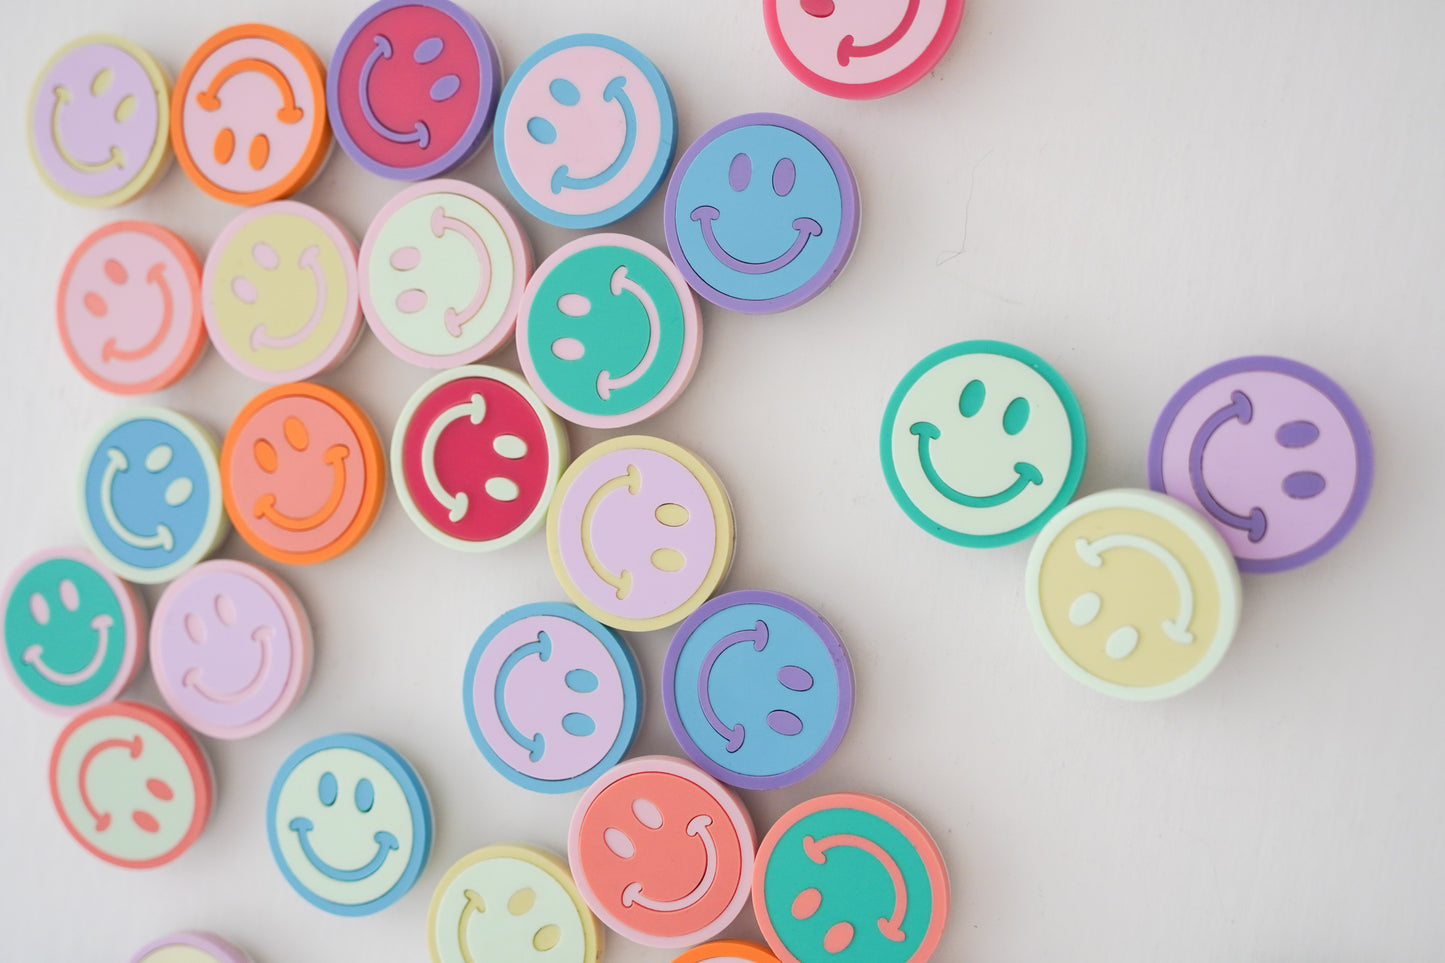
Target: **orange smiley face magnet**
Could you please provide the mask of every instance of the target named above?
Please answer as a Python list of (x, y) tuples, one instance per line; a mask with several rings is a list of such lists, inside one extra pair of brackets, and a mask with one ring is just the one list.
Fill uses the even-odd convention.
[(225, 508), (237, 531), (259, 552), (271, 560), (291, 564), (310, 564), (334, 558), (351, 548), (367, 533), (378, 514), (384, 493), (385, 471), (381, 442), (370, 420), (353, 401), (333, 390), (310, 382), (280, 385), (259, 394), (241, 410), (227, 433), (220, 459)]

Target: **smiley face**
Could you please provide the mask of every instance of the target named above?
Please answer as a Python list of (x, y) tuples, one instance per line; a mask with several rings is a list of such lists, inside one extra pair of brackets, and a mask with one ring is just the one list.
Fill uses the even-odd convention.
[(32, 90), (28, 131), (31, 155), (47, 184), (67, 201), (88, 206), (109, 207), (125, 203), (147, 190), (163, 172), (170, 148), (168, 107), (171, 93), (165, 71), (149, 53), (125, 39), (107, 35), (89, 35), (69, 44), (50, 59)]
[(131, 963), (249, 963), (249, 957), (229, 942), (209, 933), (197, 932), (179, 932), (162, 937), (145, 945), (131, 958)]
[(781, 961), (795, 963), (825, 959), (839, 963), (923, 963), (933, 956), (948, 919), (949, 880), (940, 850), (923, 826), (901, 807), (878, 797), (855, 793), (839, 793), (814, 798), (789, 810), (769, 831), (759, 850), (753, 880), (754, 908), (765, 939)]
[(1224, 657), (1237, 628), (1240, 612), (1239, 574), (1223, 540), (1202, 516), (1169, 497), (1148, 491), (1121, 489), (1088, 496), (1062, 509), (1042, 530), (1030, 553), (1025, 585), (1027, 603), (1036, 630), (1052, 658), (1073, 677), (1099, 691), (1124, 699), (1150, 700), (1174, 696), (1201, 682)]
[(525, 375), (547, 404), (570, 421), (592, 427), (623, 427), (649, 417), (668, 406), (689, 383), (700, 354), (700, 325), (696, 302), (681, 274), (664, 254), (645, 242), (622, 235), (598, 234), (570, 242), (547, 259), (530, 281), (519, 312), (517, 338), (519, 359)]
[(149, 868), (173, 861), (195, 841), (209, 818), (214, 794), (210, 767), (196, 741), (173, 719), (158, 710), (137, 703), (117, 702), (90, 709), (70, 722), (57, 740), (50, 762), (50, 785), (53, 802), (67, 830), (83, 847), (107, 862), (129, 868)]
[(854, 99), (880, 97), (899, 92), (924, 77), (950, 48), (962, 19), (965, 0), (765, 0), (764, 9), (765, 22), (774, 50), (791, 73), (808, 86), (833, 96)]
[(710, 942), (690, 949), (674, 959), (671, 963), (779, 963), (778, 958), (764, 946), (753, 942), (729, 939)]
[(593, 33), (565, 37), (543, 46), (524, 61), (510, 79), (501, 97), (497, 135), (497, 164), (510, 193), (528, 212), (553, 225), (585, 231), (615, 222), (635, 211), (656, 190), (673, 158), (676, 145), (676, 111), (669, 89), (658, 69), (638, 50), (612, 37)]
[(679, 627), (667, 651), (663, 681), (665, 707), (671, 728), (688, 756), (719, 780), (741, 788), (770, 789), (789, 785), (812, 773), (828, 759), (842, 739), (851, 717), (853, 682), (849, 657), (835, 631), (819, 614), (799, 601), (771, 591), (731, 592), (708, 601)]
[(361, 13), (347, 29), (333, 56), (327, 88), (328, 102), (340, 145), (359, 164), (380, 176), (420, 181), (443, 174), (464, 162), (481, 146), (491, 129), (501, 83), (500, 63), (493, 43), (473, 15), (447, 0), (380, 0)]
[(432, 958), (439, 963), (466, 963), (490, 957), (525, 963), (596, 963), (602, 942), (595, 918), (586, 906), (565, 864), (549, 853), (534, 847), (502, 844), (484, 847), (461, 858), (449, 869), (435, 890), (428, 914), (428, 940)]
[(1373, 450), (1369, 431), (1358, 408), (1337, 384), (1314, 368), (1283, 358), (1249, 357), (1221, 363), (1193, 378), (1169, 401), (1155, 428), (1149, 451), (1149, 478), (1152, 489), (1167, 493), (1205, 514), (1224, 538), (1244, 572), (1273, 572), (1294, 568), (1319, 557), (1343, 539), (1362, 513), (1373, 479)]
[(706, 774), (683, 761), (662, 755), (632, 759), (610, 770), (584, 793), (572, 818), (567, 854), (585, 901), (608, 926), (632, 940), (649, 946), (680, 947), (708, 939), (733, 920), (747, 898), (755, 841), (751, 820), (733, 795)]
[(1016, 542), (1036, 532), (1075, 493), (1085, 465), (1087, 446), (1082, 412), (1070, 387), (1051, 366), (1027, 350), (999, 341), (969, 341), (938, 350), (915, 365), (895, 389), (884, 414), (879, 448), (885, 477), (895, 500), (915, 523), (940, 539), (972, 547), (992, 547)]
[(425, 867), (432, 841), (432, 814), (426, 791), (414, 769), (396, 752), (377, 740), (354, 734), (337, 734), (312, 740), (291, 754), (278, 770), (268, 798), (267, 823), (271, 851), (284, 877), (303, 898), (320, 908), (339, 915), (356, 916), (377, 912), (404, 896)]
[(797, 306), (817, 295), (841, 272), (853, 250), (859, 226), (859, 197), (852, 170), (836, 147), (820, 132), (796, 119), (776, 114), (749, 114), (721, 123), (698, 139), (680, 159), (668, 186), (664, 222), (670, 253), (692, 287), (707, 301), (745, 313), (770, 313)]

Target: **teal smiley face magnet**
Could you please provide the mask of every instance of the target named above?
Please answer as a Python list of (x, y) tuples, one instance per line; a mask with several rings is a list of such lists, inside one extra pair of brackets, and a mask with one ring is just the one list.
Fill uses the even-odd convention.
[(895, 389), (884, 414), (880, 442), (881, 460), (889, 489), (904, 512), (925, 531), (954, 544), (983, 548), (1007, 545), (1033, 535), (1074, 496), (1084, 469), (1087, 446), (1083, 413), (1069, 385), (1048, 363), (1027, 350), (1008, 343), (982, 340), (959, 343), (936, 351), (913, 367)]

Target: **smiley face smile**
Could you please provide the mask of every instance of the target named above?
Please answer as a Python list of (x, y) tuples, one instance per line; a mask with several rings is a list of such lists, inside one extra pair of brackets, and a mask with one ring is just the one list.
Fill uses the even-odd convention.
[(800, 256), (811, 238), (822, 234), (822, 227), (811, 217), (800, 217), (791, 222), (796, 234), (795, 239), (790, 248), (781, 255), (766, 262), (758, 263), (742, 261), (727, 251), (716, 238), (713, 224), (720, 214), (716, 207), (704, 205), (693, 210), (690, 217), (699, 223), (700, 230), (710, 252), (721, 262), (736, 271), (756, 275), (767, 274), (784, 268)]
[(317, 854), (310, 843), (309, 834), (314, 827), (310, 819), (303, 817), (295, 817), (288, 826), (296, 835), (300, 848), (312, 866), (329, 878), (341, 882), (355, 882), (369, 878), (379, 870), (393, 850), (399, 849), (399, 843), (393, 834), (384, 830), (376, 832), (373, 837), (377, 845), (376, 853), (367, 863), (358, 868), (350, 870), (339, 869), (330, 865)]
[(277, 496), (270, 492), (260, 495), (255, 503), (254, 514), (257, 519), (264, 519), (289, 532), (304, 532), (317, 528), (333, 516), (339, 507), (345, 494), (347, 479), (345, 460), (350, 456), (350, 450), (346, 445), (338, 444), (330, 447), (323, 456), (322, 462), (333, 468), (333, 481), (330, 492), (324, 504), (312, 514), (302, 517), (295, 517), (282, 512), (276, 506)]
[(55, 684), (68, 686), (77, 685), (87, 681), (95, 675), (104, 661), (109, 645), (109, 633), (114, 621), (110, 615), (102, 613), (93, 618), (90, 625), (97, 633), (97, 639), (95, 653), (89, 663), (79, 671), (71, 673), (58, 672), (45, 663), (43, 657), (43, 647), (37, 643), (27, 647), (22, 656), (22, 660), (48, 681)]
[(992, 495), (976, 496), (960, 491), (947, 483), (937, 471), (932, 459), (930, 442), (940, 437), (939, 429), (930, 422), (917, 422), (910, 427), (910, 432), (918, 437), (918, 454), (921, 468), (929, 481), (939, 493), (951, 501), (964, 506), (974, 508), (991, 508), (1007, 503), (1024, 491), (1029, 484), (1043, 485), (1043, 476), (1031, 462), (1022, 461), (1015, 464), (1016, 479), (1010, 486)]

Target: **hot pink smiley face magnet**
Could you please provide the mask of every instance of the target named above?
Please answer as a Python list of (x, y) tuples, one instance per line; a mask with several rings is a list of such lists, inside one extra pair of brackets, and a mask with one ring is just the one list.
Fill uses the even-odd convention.
[(151, 661), (162, 696), (184, 722), (206, 735), (218, 738), (241, 738), (263, 731), (288, 711), (305, 688), (312, 661), (312, 638), (307, 618), (296, 595), (278, 579), (258, 567), (233, 560), (213, 560), (193, 568), (167, 587), (157, 606), (150, 633)]

